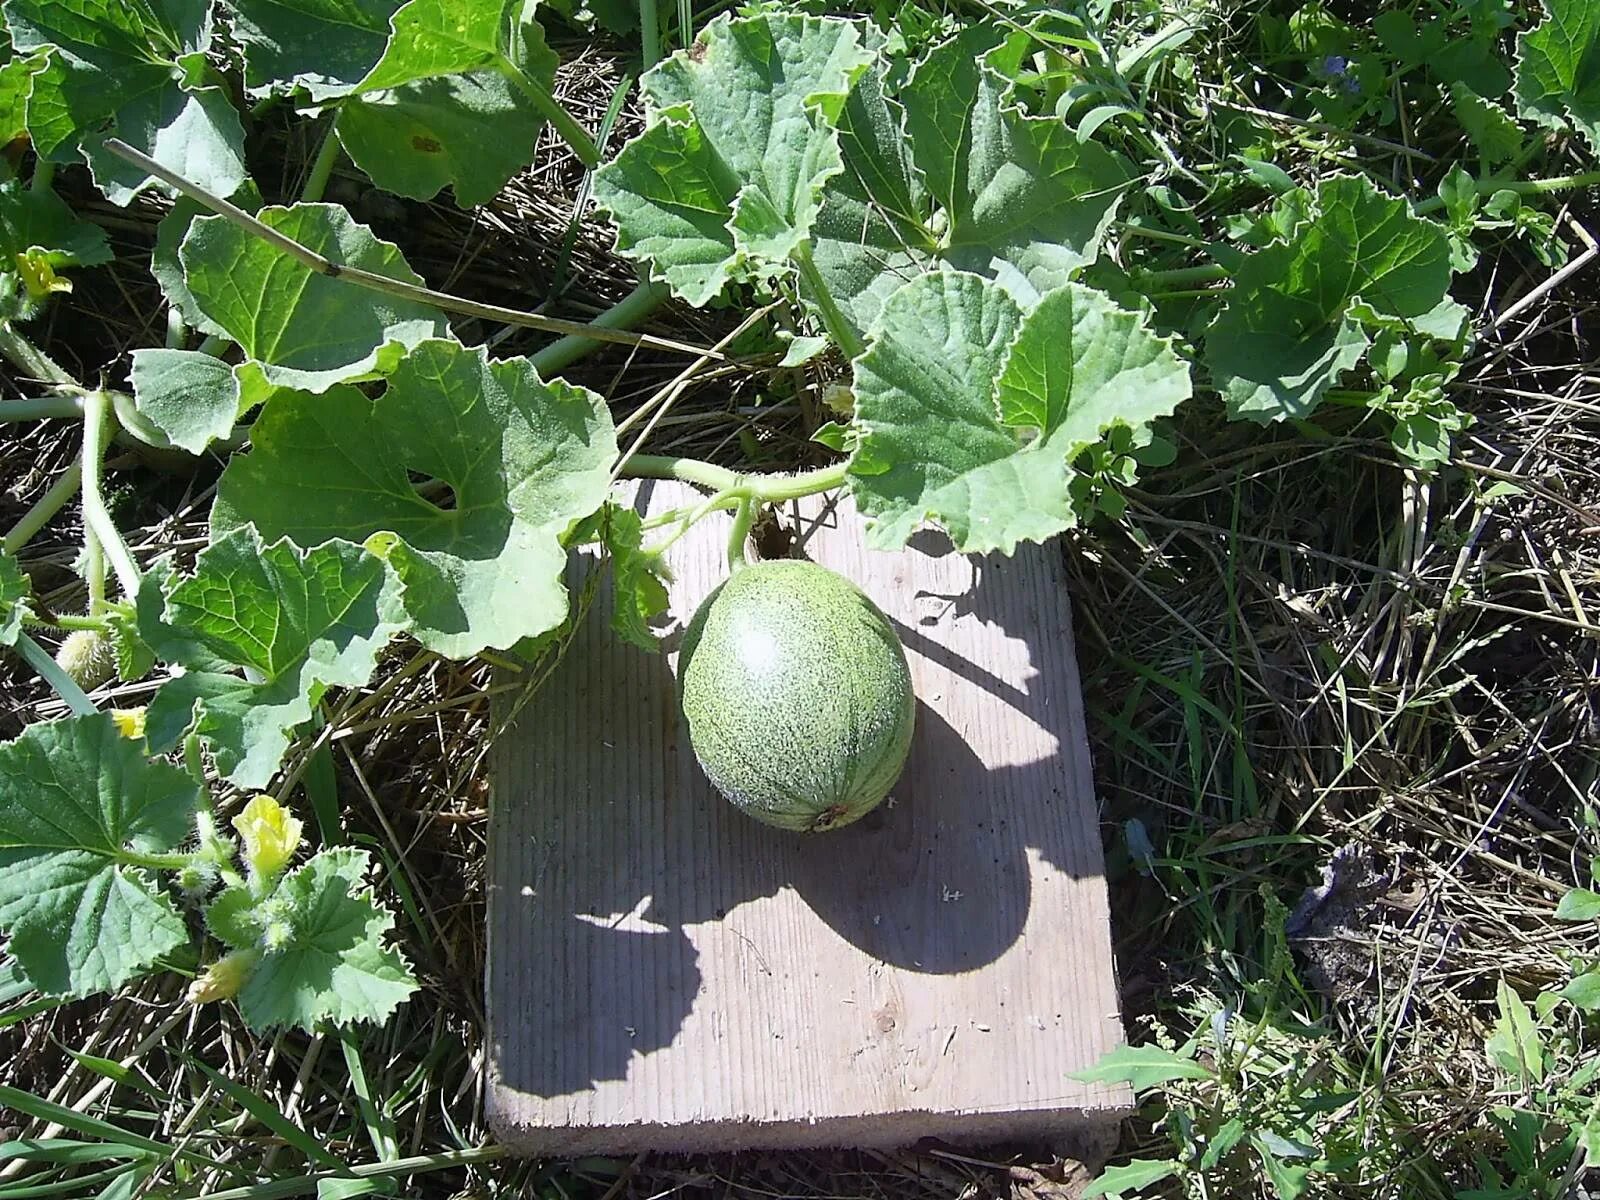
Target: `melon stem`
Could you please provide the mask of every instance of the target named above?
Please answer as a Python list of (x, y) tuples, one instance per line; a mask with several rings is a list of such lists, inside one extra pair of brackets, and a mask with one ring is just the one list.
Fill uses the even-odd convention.
[(737, 572), (747, 565), (750, 560), (748, 545), (750, 531), (757, 505), (748, 495), (739, 500), (729, 535), (727, 554), (730, 572)]
[(673, 456), (633, 454), (624, 463), (619, 475), (636, 478), (674, 479), (708, 488), (716, 492), (728, 492), (745, 495), (759, 504), (779, 503), (828, 491), (846, 483), (846, 461), (823, 468), (794, 474), (741, 474), (730, 469), (700, 460)]

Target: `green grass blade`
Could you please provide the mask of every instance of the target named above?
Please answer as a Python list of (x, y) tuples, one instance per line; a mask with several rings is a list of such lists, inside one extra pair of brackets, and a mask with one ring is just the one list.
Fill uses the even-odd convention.
[(149, 1157), (148, 1152), (139, 1148), (123, 1145), (79, 1141), (75, 1139), (55, 1138), (42, 1139), (21, 1138), (0, 1144), (0, 1161), (15, 1159), (64, 1164), (77, 1164), (122, 1159), (143, 1159)]
[(317, 1139), (285, 1117), (279, 1109), (261, 1096), (230, 1079), (203, 1062), (191, 1060), (191, 1065), (203, 1073), (209, 1080), (262, 1125), (304, 1154), (313, 1161), (337, 1170), (343, 1169), (343, 1163)]
[(66, 1129), (120, 1145), (141, 1150), (164, 1160), (172, 1154), (171, 1148), (153, 1139), (134, 1133), (114, 1124), (82, 1113), (8, 1085), (0, 1085), (0, 1104), (41, 1121), (57, 1124)]

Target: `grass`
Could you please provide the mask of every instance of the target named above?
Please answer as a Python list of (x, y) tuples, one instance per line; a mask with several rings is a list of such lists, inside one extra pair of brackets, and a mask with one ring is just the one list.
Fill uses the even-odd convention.
[[(1492, 243), (1471, 278), (1483, 337), (1454, 396), (1475, 418), (1445, 469), (1428, 476), (1400, 465), (1380, 429), (1347, 413), (1270, 431), (1232, 425), (1203, 397), (1173, 427), (1179, 455), (1128, 492), (1128, 515), (1065, 538), (1103, 821), (1125, 1016), (1132, 1039), (1193, 1054), (1211, 1073), (1150, 1087), (1117, 1145), (525, 1162), (501, 1158), (484, 1128), (483, 903), (491, 669), (397, 649), (369, 688), (331, 698), (323, 731), (297, 751), (277, 791), (384, 859), (400, 937), (426, 988), (387, 1028), (344, 1036), (255, 1038), (226, 1007), (189, 1008), (179, 973), (149, 979), (119, 998), (57, 1005), (0, 981), (0, 1196), (337, 1195), (616, 1197), (1074, 1197), (1106, 1159), (1181, 1157), (1188, 1171), (1156, 1188), (1194, 1196), (1563, 1197), (1596, 1182), (1572, 1140), (1596, 1113), (1594, 1018), (1549, 998), (1600, 951), (1600, 927), (1555, 916), (1565, 890), (1592, 884), (1600, 847), (1600, 366), (1587, 199), (1552, 206), (1578, 269), (1544, 264), (1519, 240)], [(397, 209), (339, 167), (327, 193), (405, 244), (408, 259), (436, 286), (507, 304), (542, 300), (565, 316), (598, 312), (633, 286), (601, 223), (581, 215), (582, 167), (554, 141), (493, 206), (465, 215), (446, 203)], [(1157, 74), (1144, 116), (1181, 171), (1210, 178), (1230, 169), (1217, 123), (1188, 102), (1196, 94), (1259, 126), (1274, 158), (1299, 178), (1355, 167), (1407, 187), (1461, 150), (1443, 115), (1397, 87), (1397, 118), (1349, 130), (1296, 108), (1303, 82), (1282, 62), (1247, 71), (1260, 5), (1189, 7), (1208, 32), (1187, 79)], [(707, 367), (687, 382), (649, 448), (772, 466), (818, 461), (806, 442), (831, 367), (803, 378), (740, 366)], [(144, 270), (159, 205), (123, 210), (83, 201), (117, 240), (118, 258), (35, 328), (39, 342), (82, 379), (117, 370), (127, 348), (161, 343), (160, 303)], [(127, 451), (114, 465), (111, 498), (139, 556), (198, 549), (218, 464), (176, 464)], [(76, 453), (59, 424), (0, 428), (0, 526), (8, 526)], [(574, 372), (626, 414), (674, 383), (683, 363), (605, 349)], [(591, 130), (605, 123), (625, 74), (614, 54), (566, 51), (557, 96)], [(46, 603), (72, 605), (79, 531), (63, 516), (29, 550)], [(3, 661), (0, 737), (62, 709), (14, 660)], [(314, 128), (287, 119), (261, 159), (281, 163), (280, 191), (293, 195), (317, 147)], [(650, 328), (709, 346), (736, 326), (737, 314), (669, 309)], [(467, 328), (509, 354), (535, 348), (538, 335)], [(1580, 169), (1567, 142), (1543, 142), (1550, 171)], [(149, 685), (102, 688), (96, 699), (140, 704)], [(626, 106), (610, 132), (615, 143), (639, 120)]]

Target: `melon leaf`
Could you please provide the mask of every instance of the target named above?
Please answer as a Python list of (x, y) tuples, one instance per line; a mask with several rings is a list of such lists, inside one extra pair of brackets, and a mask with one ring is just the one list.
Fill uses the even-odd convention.
[(376, 903), (364, 879), (371, 865), (367, 852), (351, 848), (325, 848), (283, 878), (274, 896), (286, 918), (280, 945), (261, 956), (238, 994), (239, 1005), (247, 1021), (257, 1030), (292, 1025), (311, 1032), (325, 1021), (339, 1026), (357, 1021), (382, 1022), (416, 989), (416, 982), (400, 953), (384, 943), (393, 926), (393, 916)]
[(1445, 336), (1445, 327), (1458, 326), (1459, 308), (1442, 308), (1453, 274), (1448, 234), (1440, 224), (1414, 216), (1405, 200), (1383, 195), (1364, 177), (1339, 176), (1323, 181), (1312, 195), (1301, 194), (1301, 214), (1290, 223), (1284, 235), (1244, 258), (1235, 270), (1227, 302), (1206, 332), (1205, 360), (1232, 416), (1264, 423), (1309, 414), (1341, 376), (1360, 362), (1370, 342), (1366, 328), (1385, 316), (1428, 336)]
[[(206, 652), (183, 664), (191, 668), (165, 682), (147, 710), (147, 735), (154, 750), (168, 750), (192, 727), (212, 752), (222, 775), (242, 787), (263, 787), (271, 780), (297, 726), (311, 718), (314, 706), (328, 687), (360, 685), (369, 679), (380, 651), (403, 625), (393, 577), (378, 558), (351, 542), (329, 541), (303, 552), (284, 539), (268, 543), (248, 525), (225, 534), (199, 555), (194, 574), (173, 584), (166, 595), (165, 620), (171, 628), (199, 643)], [(224, 662), (244, 671), (243, 675), (219, 669)]]
[(869, 327), (887, 295), (914, 275), (946, 264), (1001, 280), (1024, 307), (1095, 259), (1130, 178), (1130, 169), (1102, 145), (1080, 140), (1070, 126), (1056, 119), (1031, 117), (1008, 98), (1012, 86), (997, 66), (1017, 52), (1008, 42), (997, 47), (993, 30), (973, 28), (929, 52), (896, 97), (889, 97), (882, 63), (861, 76), (839, 120), (845, 171), (827, 183), (814, 260), (831, 294), (861, 331)]
[(0, 746), (0, 926), (9, 936), (7, 949), (36, 988), (48, 994), (83, 995), (120, 986), (189, 938), (183, 920), (169, 897), (155, 885), (147, 867), (160, 855), (176, 850), (188, 835), (201, 792), (193, 780), (172, 765), (147, 759), (137, 744), (122, 735), (109, 713), (30, 725), (18, 739)]
[(465, 658), (487, 647), (503, 649), (560, 625), (567, 611), (562, 538), (573, 524), (596, 510), (605, 500), (618, 448), (608, 410), (596, 394), (559, 380), (543, 381), (526, 358), (490, 361), (487, 351), (434, 339), (417, 346), (397, 367), (376, 402), (350, 386), (339, 386), (318, 397), (302, 392), (279, 392), (252, 427), (252, 452), (232, 459), (222, 478), (211, 517), (213, 535), (253, 522), (267, 538), (289, 537), (299, 546), (315, 546), (333, 537), (364, 543), (387, 559), (400, 578), (407, 629), (427, 646), (451, 657)]
[(1515, 93), (1519, 115), (1551, 129), (1561, 129), (1568, 121), (1587, 140), (1592, 151), (1600, 153), (1600, 47), (1600, 9), (1589, 0), (1543, 0), (1547, 15), (1543, 24), (1518, 36)]
[(1048, 292), (1027, 315), (998, 283), (968, 273), (944, 271), (919, 278), (890, 296), (874, 325), (868, 350), (856, 363), (856, 416), (860, 439), (849, 465), (849, 484), (863, 513), (872, 520), (868, 542), (884, 549), (901, 546), (925, 518), (941, 524), (962, 552), (1013, 551), (1019, 541), (1042, 541), (1072, 526), (1078, 520), (1069, 491), (1072, 461), (1117, 425), (1143, 432), (1154, 419), (1169, 414), (1192, 393), (1188, 370), (1168, 340), (1153, 333), (1140, 315), (1121, 308), (1105, 294), (1076, 283)]
[[(383, 56), (340, 107), (335, 127), (344, 149), (377, 186), (403, 196), (428, 200), (446, 186), (453, 186), (457, 203), (464, 207), (487, 202), (530, 161), (545, 118), (537, 99), (547, 99), (557, 64), (528, 0), (410, 0), (392, 16), (393, 35)], [(484, 129), (494, 128), (495, 137), (484, 138)]]
[(653, 275), (689, 303), (700, 307), (715, 298), (729, 281), (752, 280), (786, 270), (790, 257), (807, 242), (817, 215), (822, 184), (842, 168), (835, 125), (851, 84), (871, 61), (854, 22), (790, 14), (764, 13), (735, 20), (723, 15), (708, 25), (690, 51), (681, 51), (654, 67), (640, 82), (652, 106), (648, 127), (595, 175), (595, 198), (617, 223), (619, 253), (648, 262)]
[[(196, 217), (178, 250), (186, 285), (201, 313), (236, 342), (249, 358), (236, 368), (243, 406), (261, 402), (276, 386), (321, 392), (340, 382), (392, 369), (408, 348), (429, 337), (446, 336), (448, 327), (439, 311), (413, 301), (395, 298), (317, 273), (253, 234), (221, 217)], [(338, 205), (298, 204), (261, 209), (258, 219), (338, 264), (357, 267), (417, 285), (424, 283), (393, 244), (379, 239)]]

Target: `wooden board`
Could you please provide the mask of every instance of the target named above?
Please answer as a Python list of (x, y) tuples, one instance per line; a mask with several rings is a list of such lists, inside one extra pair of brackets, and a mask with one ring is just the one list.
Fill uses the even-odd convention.
[[(790, 510), (802, 553), (855, 579), (895, 621), (907, 649), (920, 706), (910, 764), (886, 805), (848, 829), (808, 837), (762, 827), (722, 802), (700, 775), (675, 708), (674, 654), (645, 655), (612, 637), (603, 593), (563, 661), (498, 738), (493, 751), (487, 987), (491, 1125), (506, 1145), (529, 1154), (904, 1144), (928, 1136), (975, 1140), (1076, 1133), (1128, 1111), (1128, 1091), (1068, 1079), (1121, 1040), (1097, 819), (1068, 605), (1057, 547), (1027, 547), (1012, 558), (966, 559), (929, 531), (902, 553), (867, 552), (848, 502), (833, 508), (811, 499)], [(675, 546), (669, 651), (699, 601), (725, 574), (726, 517), (705, 520)], [(678, 484), (644, 483), (636, 500), (641, 512), (693, 503), (695, 492)]]

